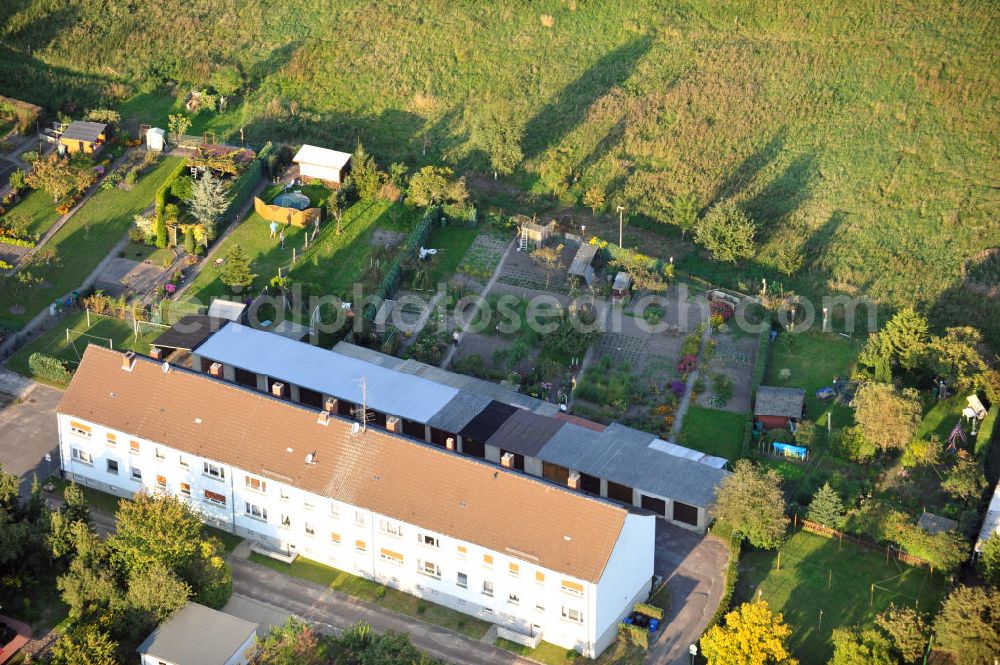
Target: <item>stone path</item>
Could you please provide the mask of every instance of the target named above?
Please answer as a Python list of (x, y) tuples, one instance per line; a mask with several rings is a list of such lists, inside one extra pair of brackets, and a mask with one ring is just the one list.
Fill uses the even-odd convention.
[[(678, 406), (674, 423), (670, 433), (670, 441), (677, 441), (682, 427), (683, 421), (691, 401), (691, 396), (694, 384), (697, 380), (700, 370), (700, 366), (689, 374), (685, 392)], [(711, 326), (706, 324), (701, 340), (699, 348), (699, 359), (706, 344), (712, 333)]]

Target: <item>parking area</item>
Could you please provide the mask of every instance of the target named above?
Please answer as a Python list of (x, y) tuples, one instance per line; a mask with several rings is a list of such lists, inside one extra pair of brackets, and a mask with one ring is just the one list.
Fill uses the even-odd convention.
[[(55, 414), (63, 392), (31, 382), (15, 375), (8, 377), (6, 369), (0, 369), (3, 374), (0, 378), (0, 461), (4, 470), (19, 476), (21, 495), (28, 495), (34, 475), (41, 479), (58, 470), (58, 438)], [(52, 455), (52, 462), (45, 462), (45, 453)]]

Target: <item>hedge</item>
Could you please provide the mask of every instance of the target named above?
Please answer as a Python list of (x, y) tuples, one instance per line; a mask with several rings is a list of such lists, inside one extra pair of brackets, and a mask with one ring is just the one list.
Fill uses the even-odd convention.
[(223, 215), (222, 219), (230, 223), (244, 202), (249, 196), (265, 173), (268, 157), (273, 151), (272, 143), (268, 142), (261, 149), (247, 168), (239, 177), (230, 189), (232, 196), (230, 203)]
[(750, 409), (745, 427), (742, 448), (743, 457), (749, 454), (752, 437), (754, 420), (753, 415), (753, 406), (756, 393), (765, 376), (770, 348), (770, 327), (765, 327), (759, 334), (757, 350), (749, 393), (750, 399)]
[(28, 365), (34, 376), (55, 384), (64, 385), (70, 383), (71, 375), (62, 361), (57, 358), (36, 352), (29, 357)]
[(29, 239), (0, 235), (0, 244), (4, 244), (13, 246), (28, 247), (34, 247), (38, 242)]
[(633, 624), (627, 624), (622, 621), (619, 625), (619, 632), (630, 639), (633, 643), (643, 648), (648, 648), (648, 630)]
[(155, 193), (155, 214), (157, 218), (161, 217), (173, 182), (183, 174), (187, 167), (187, 158), (180, 160), (177, 166), (167, 177)]
[(738, 578), (742, 541), (737, 541), (734, 543), (731, 539), (729, 550), (729, 560), (726, 572), (725, 584), (718, 608), (706, 626), (705, 633), (714, 626), (720, 623), (730, 609)]
[(662, 620), (664, 614), (663, 609), (646, 603), (636, 603), (633, 609), (647, 616)]
[[(425, 244), (431, 233), (438, 208), (432, 207), (427, 209), (420, 221), (416, 224), (404, 243), (404, 248), (409, 251), (416, 251)], [(397, 289), (402, 275), (402, 271), (398, 255), (390, 264), (382, 281), (377, 291), (378, 297), (383, 301), (391, 298)], [(369, 304), (364, 311), (363, 316), (373, 322), (377, 309), (374, 304)]]

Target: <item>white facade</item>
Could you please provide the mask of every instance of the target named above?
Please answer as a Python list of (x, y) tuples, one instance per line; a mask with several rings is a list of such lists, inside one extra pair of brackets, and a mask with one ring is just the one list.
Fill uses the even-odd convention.
[(341, 183), (344, 172), (353, 156), (349, 153), (308, 145), (303, 145), (292, 160), (299, 165), (300, 176), (320, 179), (328, 182)]
[(272, 548), (287, 551), (390, 586), (462, 612), (532, 635), (541, 632), (543, 640), (594, 657), (616, 638), (618, 621), (649, 594), (653, 568), (655, 518), (650, 515), (628, 514), (612, 554), (597, 584), (536, 565), (529, 554), (496, 551), (284, 484), (280, 480), (192, 455), (66, 414), (58, 414), (61, 463), (68, 479), (127, 498), (137, 491), (166, 492), (186, 499), (209, 523)]

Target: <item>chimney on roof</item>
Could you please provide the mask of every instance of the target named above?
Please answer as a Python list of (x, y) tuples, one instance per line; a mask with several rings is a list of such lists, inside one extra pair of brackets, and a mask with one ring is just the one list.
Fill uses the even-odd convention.
[(161, 361), (164, 359), (165, 353), (164, 349), (156, 346), (152, 346), (149, 354), (152, 359), (157, 361)]
[(445, 446), (447, 450), (452, 451), (456, 451), (456, 440), (452, 437), (447, 437), (445, 442)]
[(579, 490), (581, 483), (581, 477), (579, 472), (575, 471), (570, 471), (568, 478), (567, 485), (570, 489)]
[(324, 406), (324, 410), (328, 413), (334, 413), (338, 411), (338, 405), (339, 407), (338, 399), (333, 397), (328, 397), (325, 401)]
[(388, 416), (386, 420), (386, 429), (391, 432), (399, 434), (403, 433), (402, 432), (402, 422), (400, 418), (396, 416)]
[(329, 424), (330, 419), (330, 415), (327, 411), (323, 411), (318, 414), (317, 423), (325, 426)]
[(129, 351), (123, 355), (122, 360), (122, 369), (125, 371), (132, 372), (135, 362), (135, 352)]
[(283, 399), (287, 398), (287, 388), (285, 384), (281, 382), (275, 382), (271, 385), (271, 389), (270, 391), (273, 396)]
[(219, 378), (223, 378), (223, 367), (222, 363), (218, 362), (213, 362), (209, 367), (209, 375), (213, 377)]
[(514, 464), (514, 457), (513, 453), (507, 452), (502, 455), (500, 459), (501, 466), (508, 469), (513, 468)]

